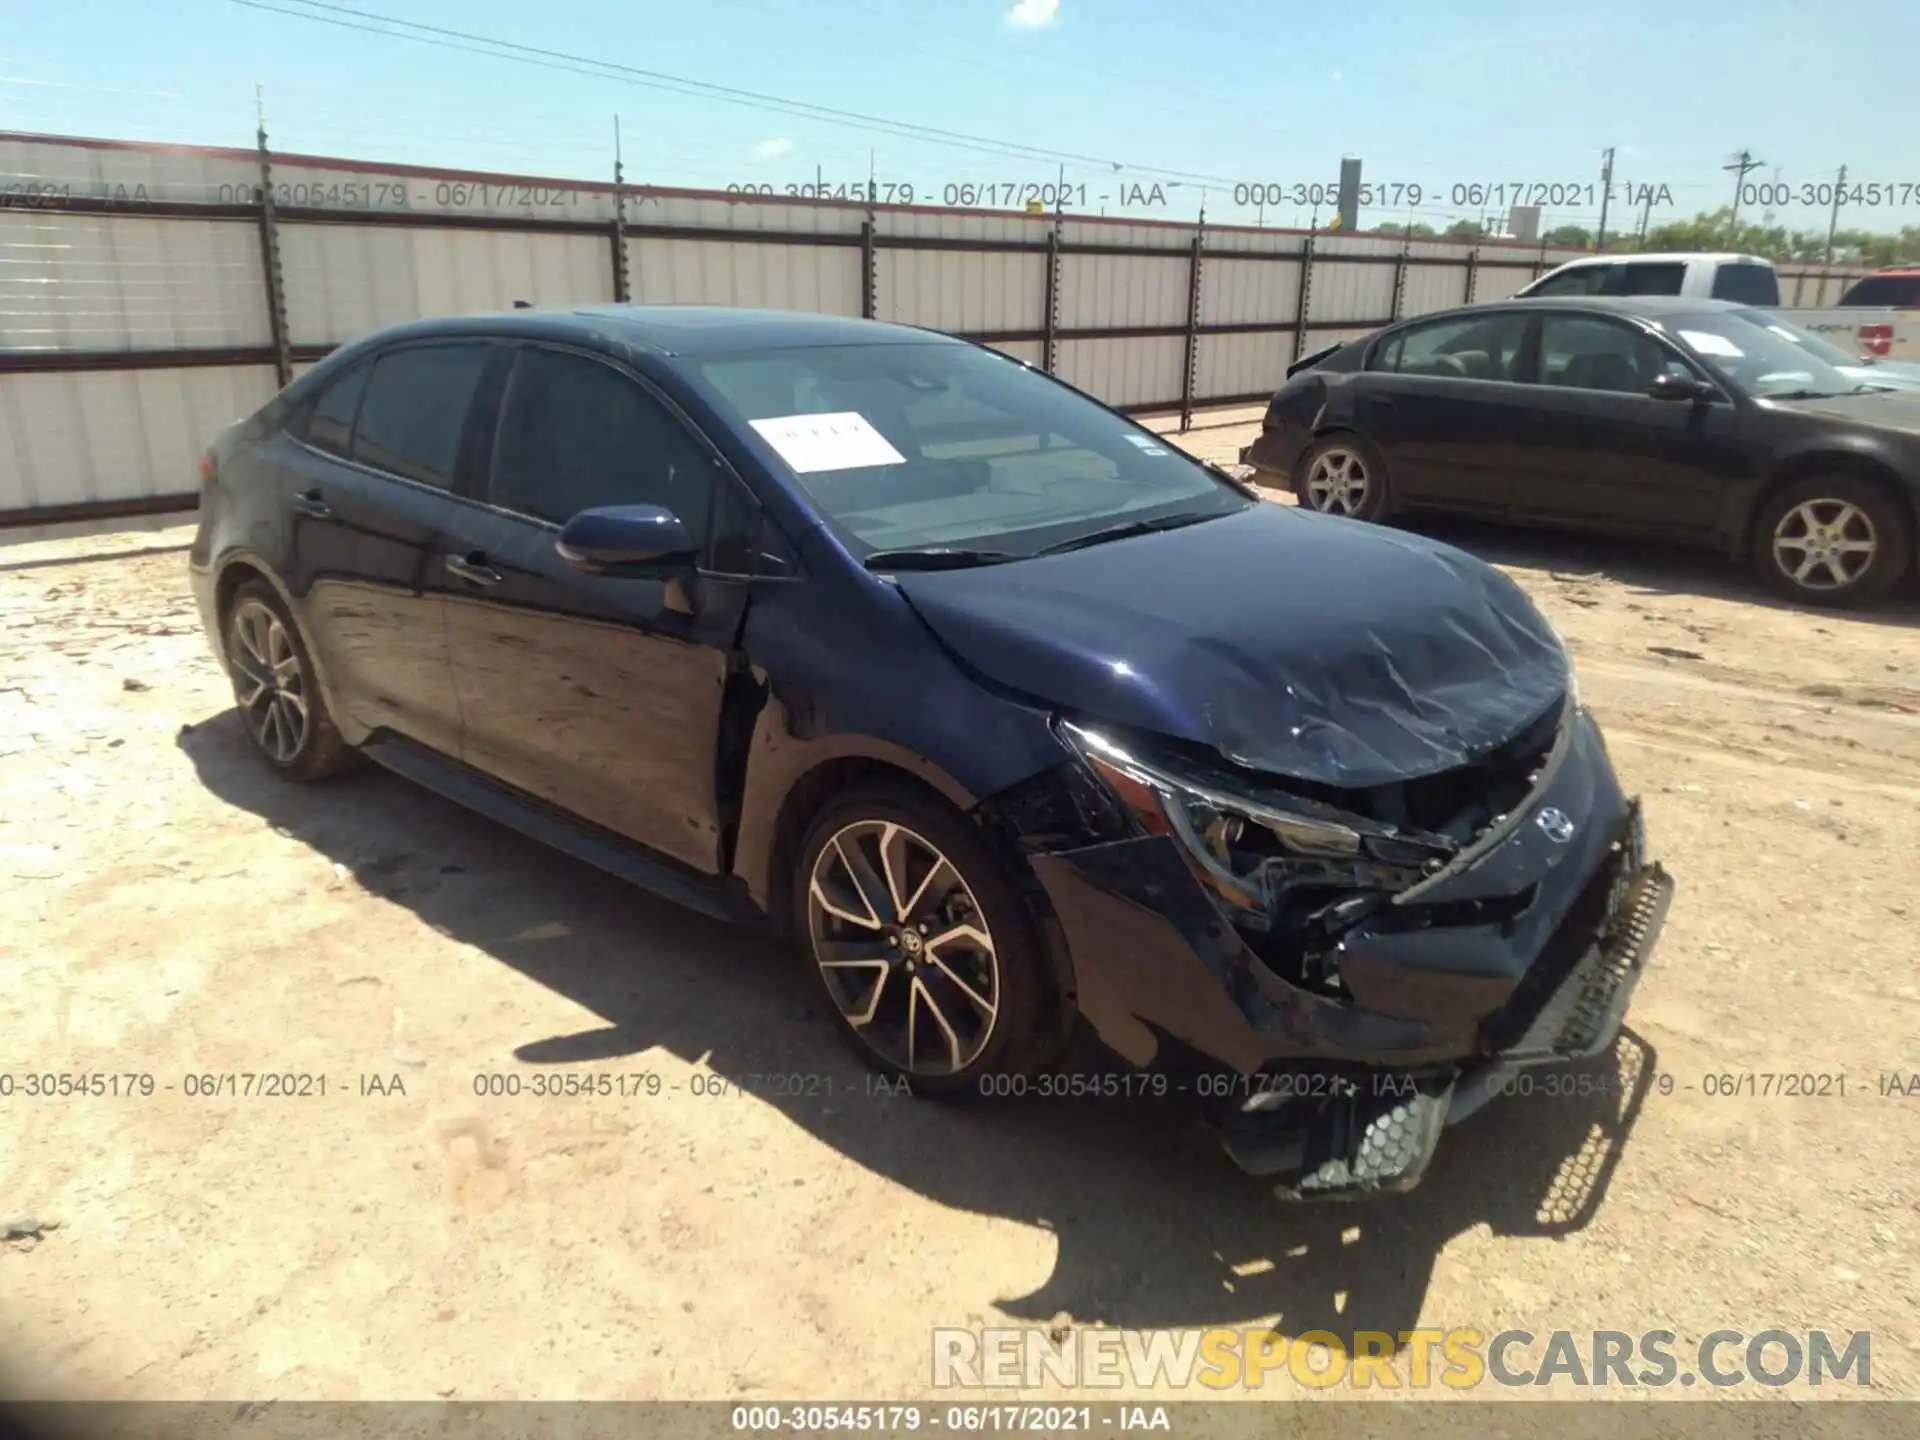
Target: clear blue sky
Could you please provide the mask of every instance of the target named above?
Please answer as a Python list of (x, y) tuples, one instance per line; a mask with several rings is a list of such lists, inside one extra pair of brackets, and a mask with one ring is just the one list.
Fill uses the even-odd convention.
[[(949, 184), (1055, 181), (1064, 162), (1072, 209), (1117, 211), (1125, 187), (1162, 185), (1161, 201), (1130, 213), (1191, 220), (1206, 183), (1209, 218), (1253, 221), (1257, 209), (1233, 204), (1235, 182), (1333, 183), (1343, 152), (1362, 155), (1368, 182), (1421, 186), (1420, 219), (1436, 224), (1499, 207), (1499, 199), (1456, 200), (1454, 185), (1597, 182), (1601, 150), (1616, 146), (1616, 181), (1669, 187), (1655, 218), (1689, 215), (1729, 200), (1734, 180), (1720, 168), (1743, 147), (1764, 162), (1751, 181), (1784, 181), (1791, 199), (1846, 164), (1854, 180), (1888, 183), (1892, 203), (1848, 209), (1841, 223), (1880, 230), (1920, 222), (1920, 4), (1872, 7), (1773, 0), (1614, 0), (1604, 5), (1545, 7), (1532, 0), (1313, 0), (698, 0), (692, 4), (479, 0), (338, 0), (351, 9), (1088, 159), (1002, 155), (428, 45), (215, 0), (0, 0), (0, 128), (228, 145), (251, 144), (256, 81), (263, 85), (275, 148), (573, 178), (610, 179), (612, 116), (620, 114), (629, 179), (679, 185), (770, 184), (865, 181), (868, 171), (938, 203)], [(1547, 206), (1545, 223), (1592, 223), (1599, 205), (1582, 191)], [(1771, 206), (1792, 227), (1824, 227), (1825, 207)], [(1266, 223), (1304, 223), (1290, 196), (1264, 210)], [(1363, 224), (1408, 218), (1405, 206), (1363, 212)], [(1633, 223), (1616, 199), (1609, 229)], [(261, 0), (292, 11), (302, 0)]]

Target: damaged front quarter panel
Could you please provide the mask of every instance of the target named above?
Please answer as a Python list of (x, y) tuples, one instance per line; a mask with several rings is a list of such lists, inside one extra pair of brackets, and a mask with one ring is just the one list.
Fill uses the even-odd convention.
[(1154, 1063), (1164, 1037), (1244, 1073), (1315, 1060), (1400, 1068), (1473, 1059), (1486, 1021), (1501, 1011), (1598, 871), (1626, 806), (1595, 727), (1567, 694), (1514, 736), (1458, 773), (1346, 795), (1208, 764), (1194, 749), (1117, 736), (1111, 727), (1062, 724), (1062, 740), (1081, 757), (1078, 784), (1092, 783), (1119, 820), (1028, 828), (1029, 862), (1046, 890), (1072, 953), (1081, 1010), (1107, 1043), (1136, 1064)]

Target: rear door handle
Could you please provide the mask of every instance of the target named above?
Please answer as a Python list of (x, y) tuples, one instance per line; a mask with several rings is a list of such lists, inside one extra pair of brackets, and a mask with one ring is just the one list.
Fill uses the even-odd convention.
[(1377, 393), (1366, 396), (1366, 402), (1371, 406), (1377, 408), (1392, 408), (1395, 404), (1394, 398), (1390, 395)]
[(321, 492), (317, 487), (295, 494), (293, 502), (296, 508), (311, 516), (320, 517), (330, 516), (331, 510), (324, 500)]
[(448, 572), (476, 585), (492, 586), (501, 582), (504, 577), (501, 572), (485, 564), (485, 553), (476, 551), (467, 556), (447, 556), (445, 563)]

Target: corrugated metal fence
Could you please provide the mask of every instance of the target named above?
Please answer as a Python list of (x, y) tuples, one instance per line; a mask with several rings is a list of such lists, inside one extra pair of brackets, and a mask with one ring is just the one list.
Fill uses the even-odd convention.
[[(0, 133), (0, 526), (191, 509), (194, 463), (209, 437), (338, 344), (385, 324), (443, 314), (619, 301), (769, 306), (928, 326), (994, 346), (1129, 411), (1179, 410), (1184, 428), (1197, 408), (1263, 400), (1305, 351), (1358, 336), (1397, 318), (1506, 296), (1575, 252), (1149, 221), (815, 201), (443, 171), (249, 151)], [(1791, 304), (1830, 304), (1854, 272), (1784, 269), (1781, 282)]]

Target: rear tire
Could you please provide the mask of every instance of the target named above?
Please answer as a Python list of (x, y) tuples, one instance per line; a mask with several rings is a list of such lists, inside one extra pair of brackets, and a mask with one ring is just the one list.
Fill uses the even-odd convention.
[(1814, 475), (1787, 485), (1764, 505), (1756, 518), (1751, 540), (1751, 560), (1762, 581), (1776, 592), (1807, 605), (1836, 606), (1864, 603), (1881, 597), (1909, 571), (1914, 557), (1911, 525), (1900, 504), (1873, 482), (1853, 474)]
[(1055, 991), (1042, 942), (1003, 864), (963, 815), (908, 785), (878, 781), (857, 787), (820, 810), (801, 840), (791, 887), (793, 932), (803, 961), (816, 977), (841, 1034), (865, 1063), (927, 1096), (978, 1094), (992, 1077), (1032, 1076), (1056, 1064), (1062, 1049)]
[(1387, 519), (1391, 506), (1386, 467), (1376, 447), (1358, 434), (1343, 431), (1313, 443), (1299, 461), (1296, 493), (1303, 507), (1320, 513), (1378, 523)]
[(259, 755), (278, 773), (299, 781), (316, 781), (352, 768), (359, 758), (334, 725), (313, 663), (298, 629), (276, 591), (262, 580), (243, 583), (230, 600), (223, 622), (226, 657), (242, 722)]

